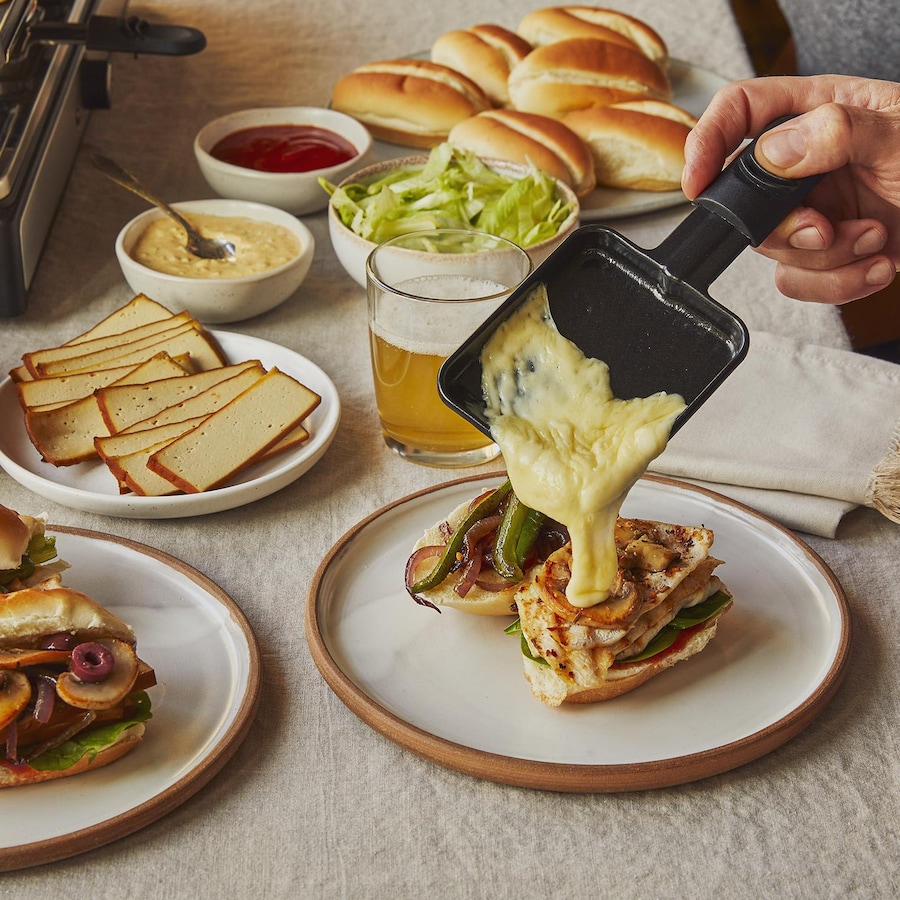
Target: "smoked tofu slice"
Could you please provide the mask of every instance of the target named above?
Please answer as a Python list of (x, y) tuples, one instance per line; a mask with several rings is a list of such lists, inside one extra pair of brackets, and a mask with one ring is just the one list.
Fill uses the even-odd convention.
[(274, 367), (241, 394), (190, 432), (151, 455), (147, 463), (148, 467), (186, 493), (196, 493), (218, 487), (255, 462), (305, 419), (319, 404), (321, 396)]

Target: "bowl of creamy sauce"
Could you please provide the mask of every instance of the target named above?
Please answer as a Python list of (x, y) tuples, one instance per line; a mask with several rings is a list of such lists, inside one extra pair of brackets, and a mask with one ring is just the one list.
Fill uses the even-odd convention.
[(202, 259), (187, 251), (184, 231), (176, 222), (155, 208), (138, 215), (121, 230), (116, 241), (116, 254), (126, 280), (135, 293), (143, 293), (176, 311), (187, 310), (206, 325), (239, 321), (267, 312), (297, 293), (309, 270), (316, 249), (313, 234), (296, 217), (277, 208), (243, 201), (218, 199), (174, 203), (173, 207), (205, 237), (225, 239), (235, 245), (234, 257), (218, 260)]

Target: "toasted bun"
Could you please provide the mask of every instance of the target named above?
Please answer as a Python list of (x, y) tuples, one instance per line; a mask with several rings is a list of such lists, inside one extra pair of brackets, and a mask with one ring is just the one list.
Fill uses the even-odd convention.
[(400, 59), (375, 62), (362, 66), (340, 79), (335, 85), (332, 96), (332, 107), (352, 116), (366, 125), (376, 139), (422, 148), (430, 148), (445, 140), (451, 128), (458, 122), (491, 106), (490, 101), (482, 89), (464, 74), (446, 66), (423, 60)]
[(611, 42), (587, 38), (574, 38), (538, 47), (511, 71), (508, 84), (512, 104), (516, 109), (559, 118), (574, 110), (597, 105), (605, 105), (639, 99), (670, 99), (671, 89), (667, 77), (659, 66), (637, 50)]
[(519, 24), (518, 33), (533, 46), (540, 46), (566, 39), (586, 37), (615, 42), (634, 47), (661, 66), (665, 67), (669, 54), (664, 40), (656, 31), (643, 21), (618, 11), (590, 6), (563, 6), (538, 9), (526, 15)]
[[(518, 583), (500, 591), (488, 591), (474, 584), (464, 597), (460, 597), (454, 589), (458, 576), (452, 575), (431, 591), (423, 592), (421, 596), (438, 607), (451, 607), (470, 614), (486, 616), (509, 616), (513, 614), (514, 597)], [(465, 519), (470, 509), (470, 501), (466, 501), (453, 510), (446, 519), (430, 527), (415, 544), (414, 550), (427, 546), (444, 546), (447, 542), (447, 527), (452, 534)], [(420, 575), (427, 574), (429, 564), (434, 566), (435, 560), (429, 560), (422, 563)]]
[(0, 596), (0, 647), (26, 648), (36, 646), (43, 637), (67, 631), (84, 640), (103, 637), (117, 638), (133, 645), (136, 636), (129, 626), (88, 596), (76, 590), (55, 586), (44, 588), (28, 588)]
[(32, 784), (80, 774), (101, 768), (121, 758), (135, 748), (144, 739), (145, 727), (143, 723), (139, 723), (123, 731), (113, 743), (101, 749), (95, 754), (88, 752), (75, 764), (63, 770), (43, 771), (24, 765), (11, 765), (4, 761), (0, 761), (0, 788)]
[(0, 504), (0, 570), (10, 570), (18, 568), (26, 551), (33, 532), (33, 526), (27, 522), (14, 511)]
[(620, 665), (608, 671), (606, 679), (598, 684), (588, 687), (569, 684), (552, 669), (541, 665), (523, 656), (524, 672), (535, 696), (547, 705), (556, 706), (562, 702), (577, 703), (592, 703), (612, 699), (630, 692), (677, 663), (693, 656), (702, 651), (717, 632), (718, 617), (711, 620), (702, 628), (698, 629), (678, 651), (663, 654), (629, 665)]
[(559, 121), (547, 117), (515, 110), (489, 110), (469, 118), (454, 126), (448, 137), (450, 143), (473, 152), (479, 157), (504, 160), (533, 166), (571, 187), (578, 197), (583, 197), (594, 189), (596, 182), (592, 155), (585, 142), (569, 128)]
[(517, 34), (498, 25), (488, 24), (479, 24), (466, 29), (447, 32), (439, 37), (431, 47), (431, 62), (446, 66), (464, 74), (482, 88), (492, 103), (499, 107), (509, 106), (507, 79), (512, 67), (525, 58), (532, 49), (531, 45)]
[(684, 147), (687, 136), (696, 120), (687, 112), (669, 103), (656, 100), (643, 100), (577, 110), (565, 115), (562, 121), (589, 146), (593, 158), (597, 183), (609, 187), (654, 191), (674, 190), (679, 188), (684, 164)]

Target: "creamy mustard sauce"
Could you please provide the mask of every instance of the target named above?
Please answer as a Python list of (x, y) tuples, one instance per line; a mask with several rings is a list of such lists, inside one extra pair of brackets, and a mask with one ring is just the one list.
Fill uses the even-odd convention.
[(513, 489), (522, 502), (568, 526), (572, 547), (572, 572), (566, 595), (571, 605), (585, 608), (605, 600), (618, 571), (614, 535), (615, 522), (625, 496), (650, 463), (664, 449), (674, 421), (686, 405), (679, 395), (662, 393), (624, 401), (615, 398), (610, 389), (608, 365), (586, 356), (557, 330), (550, 313), (545, 287), (539, 284), (525, 303), (496, 330), (482, 352), (483, 384), (492, 436), (502, 450)]
[(204, 237), (224, 239), (233, 243), (235, 248), (234, 257), (217, 260), (203, 259), (192, 254), (186, 248), (186, 237), (182, 228), (168, 216), (154, 220), (139, 237), (129, 254), (136, 261), (159, 272), (193, 278), (235, 278), (258, 273), (281, 266), (296, 257), (301, 252), (301, 244), (297, 237), (283, 226), (246, 217), (229, 217), (189, 212), (185, 217)]

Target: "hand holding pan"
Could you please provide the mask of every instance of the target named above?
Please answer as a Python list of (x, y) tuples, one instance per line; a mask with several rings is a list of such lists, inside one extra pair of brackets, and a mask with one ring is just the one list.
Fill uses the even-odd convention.
[(443, 365), (438, 376), (438, 389), (445, 403), (489, 436), (482, 382), (481, 351), (497, 326), (530, 296), (534, 284), (545, 283), (552, 316), (559, 331), (589, 356), (608, 364), (613, 395), (621, 399), (649, 396), (660, 391), (680, 394), (688, 405), (673, 425), (674, 434), (736, 367), (748, 352), (748, 329), (737, 316), (707, 295), (708, 286), (750, 245), (758, 246), (824, 176), (792, 180), (771, 174), (755, 160), (753, 140), (694, 202), (694, 210), (653, 250), (641, 249), (613, 230), (596, 224), (580, 227), (543, 262)]

